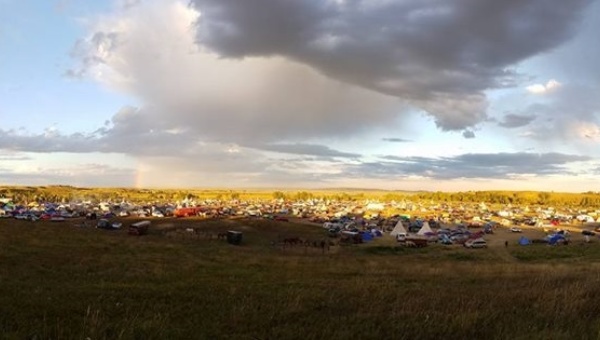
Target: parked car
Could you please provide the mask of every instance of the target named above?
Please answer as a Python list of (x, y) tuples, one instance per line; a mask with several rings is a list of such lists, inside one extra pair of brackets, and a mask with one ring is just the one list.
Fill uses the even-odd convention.
[(100, 219), (97, 224), (95, 228), (111, 230), (120, 228), (122, 224), (117, 222), (111, 223), (109, 220), (105, 219)]
[(396, 236), (397, 243), (398, 242), (404, 242), (406, 241), (407, 235), (406, 233), (398, 233)]
[(487, 242), (483, 239), (472, 239), (467, 241), (462, 245), (467, 248), (487, 248)]
[(512, 232), (519, 233), (523, 232), (521, 231), (523, 230), (517, 227), (511, 227), (510, 230)]
[(149, 226), (151, 225), (151, 221), (140, 221), (130, 225), (128, 232), (129, 235), (134, 235), (139, 236), (147, 234)]

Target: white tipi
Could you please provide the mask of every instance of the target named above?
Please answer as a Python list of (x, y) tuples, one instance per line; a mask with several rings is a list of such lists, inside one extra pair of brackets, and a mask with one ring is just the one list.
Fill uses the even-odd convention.
[(426, 220), (423, 224), (423, 225), (419, 231), (418, 231), (417, 235), (424, 236), (429, 233), (433, 233), (433, 231), (430, 226), (428, 222)]
[(396, 236), (400, 234), (406, 235), (407, 233), (407, 232), (402, 223), (402, 220), (399, 220), (392, 231), (391, 231), (390, 235), (394, 237), (398, 237)]

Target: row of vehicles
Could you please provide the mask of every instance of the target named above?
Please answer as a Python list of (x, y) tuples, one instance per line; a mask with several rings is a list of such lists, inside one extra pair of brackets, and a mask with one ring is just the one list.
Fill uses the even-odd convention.
[[(147, 220), (139, 221), (131, 224), (128, 229), (128, 234), (131, 235), (139, 236), (147, 234), (150, 226), (151, 222)], [(101, 229), (112, 230), (121, 229), (123, 223), (117, 222), (112, 222), (107, 219), (101, 219), (96, 223), (96, 228)]]

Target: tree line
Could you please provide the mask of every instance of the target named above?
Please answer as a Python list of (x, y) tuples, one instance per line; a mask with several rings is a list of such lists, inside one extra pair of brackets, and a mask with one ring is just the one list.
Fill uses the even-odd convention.
[(419, 193), (415, 195), (418, 199), (425, 200), (432, 200), (438, 202), (454, 202), (477, 203), (483, 202), (487, 203), (496, 204), (531, 205), (549, 205), (566, 206), (587, 207), (600, 208), (600, 193), (596, 192), (576, 193), (538, 192), (532, 191), (518, 191), (514, 192), (508, 191), (469, 191), (467, 192), (457, 192), (453, 193), (441, 192), (429, 192)]
[(61, 203), (83, 201), (118, 201), (123, 200), (135, 202), (178, 201), (189, 199), (199, 200), (203, 199), (234, 200), (266, 200), (270, 199), (295, 200), (324, 199), (342, 201), (361, 201), (369, 199), (378, 200), (386, 202), (408, 200), (415, 201), (452, 202), (527, 205), (546, 205), (567, 206), (591, 208), (600, 208), (600, 192), (568, 193), (525, 191), (477, 191), (455, 192), (406, 192), (394, 191), (352, 192), (317, 190), (313, 191), (257, 191), (235, 190), (209, 190), (161, 189), (107, 188), (80, 188), (69, 186), (41, 186), (39, 187), (0, 187), (0, 198), (9, 197), (16, 203), (47, 202), (57, 202)]

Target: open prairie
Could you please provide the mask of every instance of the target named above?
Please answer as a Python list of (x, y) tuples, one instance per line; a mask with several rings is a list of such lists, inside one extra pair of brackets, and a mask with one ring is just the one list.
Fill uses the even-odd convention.
[[(325, 230), (315, 225), (254, 219), (212, 220), (166, 218), (152, 221), (149, 234), (141, 237), (127, 235), (127, 227), (135, 219), (123, 219), (123, 229), (111, 231), (81, 226), (84, 220), (70, 220), (60, 223), (41, 221), (33, 222), (0, 218), (0, 334), (6, 339), (125, 339), (220, 338), (243, 339), (323, 339), (327, 338), (394, 339), (482, 338), (491, 339), (594, 339), (600, 336), (600, 244), (597, 238), (586, 244), (577, 232), (568, 246), (533, 245), (525, 247), (516, 245), (521, 234), (499, 228), (494, 235), (488, 235), (489, 249), (466, 249), (458, 245), (446, 246), (436, 244), (420, 249), (402, 248), (389, 235), (361, 245), (332, 245), (327, 249), (300, 246), (283, 247), (280, 241), (289, 236), (318, 241), (326, 237)], [(243, 231), (243, 243), (237, 247), (216, 236), (228, 230)], [(540, 230), (526, 229), (523, 233), (532, 238), (544, 236)]]

